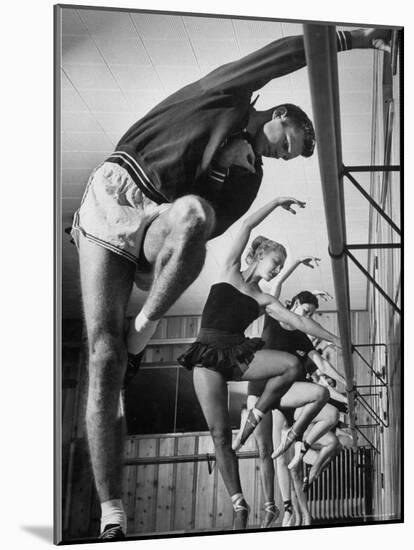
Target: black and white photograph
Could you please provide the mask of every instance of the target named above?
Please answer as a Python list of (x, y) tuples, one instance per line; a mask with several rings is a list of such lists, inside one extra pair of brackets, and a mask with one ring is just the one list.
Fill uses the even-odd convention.
[(228, 534), (268, 533), (270, 545), (277, 544), (281, 532), (403, 522), (403, 383), (402, 320), (404, 302), (402, 237), (403, 225), (402, 143), (404, 26), (379, 26), (365, 17), (358, 23), (218, 15), (184, 12), (61, 4), (54, 6), (55, 166), (55, 426), (54, 543), (69, 544)]

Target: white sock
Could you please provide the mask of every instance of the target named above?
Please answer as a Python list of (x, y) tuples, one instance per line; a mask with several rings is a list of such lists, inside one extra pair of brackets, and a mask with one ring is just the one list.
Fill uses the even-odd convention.
[(106, 525), (113, 524), (119, 524), (123, 531), (125, 535), (126, 532), (126, 515), (124, 509), (123, 504), (121, 499), (113, 499), (101, 503), (101, 531), (102, 533)]
[(139, 353), (144, 349), (155, 332), (159, 322), (159, 320), (153, 321), (148, 319), (144, 312), (142, 310), (136, 318), (133, 324), (131, 324), (128, 335), (128, 352), (129, 352), (135, 355)]

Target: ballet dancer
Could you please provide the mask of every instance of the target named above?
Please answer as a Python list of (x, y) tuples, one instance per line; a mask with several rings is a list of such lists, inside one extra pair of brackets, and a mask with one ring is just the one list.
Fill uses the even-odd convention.
[[(272, 409), (300, 373), (300, 360), (295, 356), (279, 350), (262, 350), (264, 342), (259, 338), (245, 338), (244, 332), (248, 325), (266, 311), (269, 316), (282, 322), (289, 323), (299, 331), (326, 339), (339, 346), (339, 338), (324, 329), (312, 320), (289, 311), (274, 297), (261, 291), (259, 284), (260, 280), (270, 281), (283, 267), (286, 257), (286, 252), (283, 246), (264, 237), (255, 237), (246, 258), (247, 268), (241, 272), (241, 257), (253, 229), (276, 208), (281, 207), (294, 214), (293, 205), (303, 208), (306, 204), (293, 198), (282, 197), (273, 200), (245, 219), (224, 261), (218, 282), (212, 286), (203, 311), (200, 331), (196, 341), (178, 360), (185, 367), (193, 370), (194, 387), (215, 445), (216, 461), (234, 508), (234, 529), (246, 528), (249, 509), (242, 492), (236, 455), (232, 448), (232, 435), (227, 400), (227, 381), (255, 380), (265, 381), (265, 388), (253, 409), (249, 412), (241, 440), (242, 445), (268, 411)], [(327, 389), (315, 384), (312, 395), (294, 426), (299, 437), (325, 404), (329, 396)]]

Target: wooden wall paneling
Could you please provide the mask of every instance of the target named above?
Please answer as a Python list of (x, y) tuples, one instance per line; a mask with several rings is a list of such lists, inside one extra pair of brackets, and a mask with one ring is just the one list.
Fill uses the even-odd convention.
[(167, 318), (167, 338), (182, 338), (183, 336), (183, 328), (182, 326), (184, 317), (176, 316), (172, 316)]
[(167, 336), (167, 327), (168, 319), (167, 317), (163, 317), (160, 321), (154, 334), (152, 338), (155, 339), (165, 339)]
[(201, 316), (186, 316), (183, 320), (183, 338), (196, 338), (198, 333), (201, 320)]
[[(193, 489), (194, 479), (197, 472), (196, 463), (193, 462), (177, 463), (175, 482), (176, 487), (174, 515), (173, 529), (187, 531), (194, 528), (194, 520), (195, 500), (196, 496)], [(191, 455), (197, 453), (196, 444), (197, 437), (194, 435), (189, 436), (184, 435), (177, 438), (177, 455)]]
[[(195, 530), (201, 530), (212, 529), (213, 525), (213, 507), (214, 485), (214, 476), (210, 474), (209, 475), (207, 462), (198, 462), (197, 483), (196, 505), (195, 522)], [(209, 434), (199, 436), (199, 445), (198, 452), (199, 454), (214, 453), (214, 446), (210, 434)]]
[[(156, 507), (155, 530), (159, 533), (171, 531), (173, 524), (173, 516), (175, 500), (175, 464), (159, 464), (158, 469), (158, 480), (156, 496)], [(161, 437), (159, 444), (159, 456), (175, 456), (175, 447), (177, 439), (174, 437)]]
[[(135, 510), (134, 533), (146, 533), (155, 531), (156, 490), (158, 478), (158, 465), (139, 465), (137, 473)], [(158, 440), (155, 438), (142, 438), (139, 442), (138, 455), (140, 458), (157, 456), (158, 452)]]
[[(123, 498), (124, 506), (126, 506), (127, 524), (127, 533), (130, 534), (135, 532), (135, 508), (136, 500), (137, 478), (137, 473), (138, 465), (124, 465), (123, 480)], [(135, 437), (128, 437), (125, 444), (125, 458), (134, 458), (138, 456), (139, 439)]]

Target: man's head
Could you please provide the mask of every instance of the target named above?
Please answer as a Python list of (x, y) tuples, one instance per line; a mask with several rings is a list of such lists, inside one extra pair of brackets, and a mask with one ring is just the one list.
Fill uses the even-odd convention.
[(259, 129), (255, 137), (255, 149), (258, 154), (268, 157), (289, 160), (301, 155), (305, 157), (309, 157), (313, 154), (315, 143), (315, 135), (313, 125), (307, 115), (298, 107), (292, 104), (282, 104), (266, 112), (268, 115), (268, 119)]

